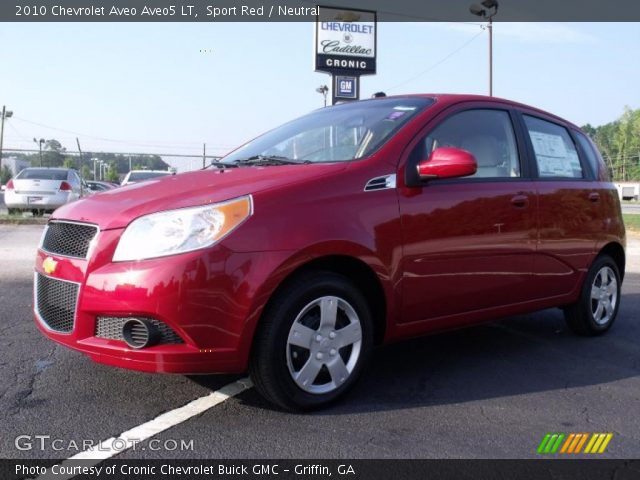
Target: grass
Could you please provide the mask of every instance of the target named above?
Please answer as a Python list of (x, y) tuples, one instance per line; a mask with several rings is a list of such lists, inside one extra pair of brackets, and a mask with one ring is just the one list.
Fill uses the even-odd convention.
[(31, 224), (44, 225), (48, 220), (47, 218), (39, 217), (28, 216), (16, 215), (0, 214), (0, 224), (5, 224), (20, 225)]
[(640, 215), (636, 214), (623, 214), (624, 223), (627, 230), (637, 233), (640, 233)]

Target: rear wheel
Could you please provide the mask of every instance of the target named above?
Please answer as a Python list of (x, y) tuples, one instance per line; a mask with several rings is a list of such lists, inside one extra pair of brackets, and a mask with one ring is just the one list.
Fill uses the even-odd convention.
[(8, 214), (11, 215), (16, 215), (20, 214), (20, 210), (16, 208), (8, 208)]
[(619, 307), (621, 288), (620, 276), (618, 267), (614, 260), (608, 255), (601, 255), (594, 261), (586, 277), (579, 300), (574, 304), (565, 309), (565, 318), (570, 329), (577, 334), (590, 336), (602, 334), (610, 328), (615, 320)]
[(261, 326), (257, 334), (250, 364), (250, 373), (257, 390), (268, 400), (286, 410), (308, 410), (322, 406), (334, 400), (343, 394), (355, 383), (371, 353), (373, 338), (371, 314), (368, 304), (360, 291), (346, 277), (330, 272), (316, 272), (301, 276), (288, 284), (274, 299), (263, 317)]

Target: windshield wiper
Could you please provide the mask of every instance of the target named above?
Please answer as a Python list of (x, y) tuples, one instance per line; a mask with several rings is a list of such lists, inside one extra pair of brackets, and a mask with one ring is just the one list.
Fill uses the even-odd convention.
[(239, 159), (234, 162), (236, 166), (241, 165), (290, 165), (307, 164), (312, 163), (308, 160), (297, 160), (282, 156), (274, 155), (256, 155), (243, 159)]
[(202, 168), (201, 170), (204, 170), (214, 166), (221, 169), (228, 168), (237, 168), (238, 166), (237, 164), (233, 163), (227, 163), (215, 161), (212, 161), (210, 164)]

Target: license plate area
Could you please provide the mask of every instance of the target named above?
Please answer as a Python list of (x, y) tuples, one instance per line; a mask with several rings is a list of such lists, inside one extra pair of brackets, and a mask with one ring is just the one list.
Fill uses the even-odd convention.
[(43, 199), (43, 197), (41, 196), (28, 196), (27, 199), (27, 203), (30, 204), (37, 204), (42, 203)]

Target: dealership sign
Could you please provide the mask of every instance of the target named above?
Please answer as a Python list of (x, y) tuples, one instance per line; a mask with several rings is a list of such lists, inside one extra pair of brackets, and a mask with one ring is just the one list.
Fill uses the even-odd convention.
[(359, 81), (359, 77), (355, 76), (346, 76), (336, 75), (334, 78), (334, 88), (333, 90), (335, 99), (341, 99), (354, 100), (358, 98), (359, 94), (358, 87)]
[(315, 48), (315, 70), (336, 74), (363, 75), (376, 73), (376, 39), (377, 35), (376, 22), (376, 12), (369, 11), (320, 6), (316, 21)]

